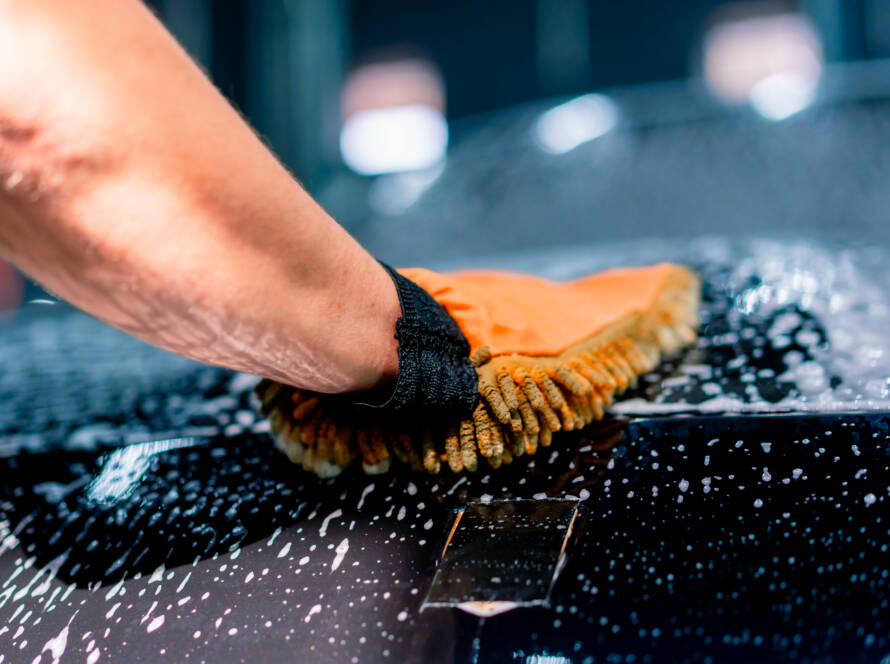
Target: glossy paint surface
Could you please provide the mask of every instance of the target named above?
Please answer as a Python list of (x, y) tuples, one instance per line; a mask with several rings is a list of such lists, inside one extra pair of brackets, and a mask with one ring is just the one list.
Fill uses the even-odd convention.
[[(884, 186), (868, 188), (883, 170), (836, 169), (838, 126), (850, 134), (844, 145), (880, 144), (888, 125), (874, 114), (876, 103), (799, 117), (782, 126), (691, 116), (664, 93), (656, 107), (669, 120), (605, 136), (562, 157), (539, 155), (509, 114), (480, 125), (417, 206), (365, 229), (359, 236), (383, 259), (412, 264), (419, 249), (440, 267), (473, 265), (525, 270), (560, 279), (615, 265), (677, 259), (695, 266), (705, 279), (701, 338), (696, 347), (642, 380), (598, 427), (555, 437), (551, 448), (502, 468), (463, 476), (398, 474), (368, 477), (353, 469), (329, 481), (305, 474), (274, 449), (250, 399), (254, 378), (196, 364), (148, 347), (61, 305), (31, 304), (0, 326), (0, 662), (454, 662), (588, 663), (613, 662), (889, 662), (888, 524), (890, 377), (890, 260), (881, 244)], [(497, 505), (504, 500), (571, 504), (580, 515), (546, 605), (517, 608), (484, 618), (453, 607), (423, 607), (458, 511), (470, 504)], [(523, 578), (536, 596), (554, 580), (552, 563), (529, 564), (536, 552), (499, 541), (489, 560)], [(458, 563), (478, 581), (440, 599), (446, 602), (501, 599), (483, 545)], [(862, 240), (858, 248), (816, 241), (803, 231), (855, 208), (845, 232)], [(857, 186), (805, 186), (809, 199), (786, 209), (788, 185), (808, 173), (806, 166)], [(549, 557), (562, 515), (528, 528)], [(561, 248), (540, 247), (540, 219), (559, 219)], [(787, 216), (791, 238), (765, 232)], [(604, 244), (595, 214), (615, 242)]]
[[(725, 660), (875, 661), (887, 653), (888, 425), (881, 394), (859, 397), (860, 414), (846, 414), (845, 374), (838, 372), (819, 385), (801, 383), (789, 368), (841, 366), (830, 336), (840, 323), (805, 300), (808, 290), (786, 291), (779, 303), (763, 288), (776, 255), (767, 248), (750, 252), (749, 263), (712, 259), (701, 267), (707, 282), (701, 339), (696, 349), (666, 364), (659, 380), (643, 380), (622, 407), (635, 412), (580, 433), (557, 435), (551, 448), (503, 469), (464, 476), (387, 475), (367, 478), (355, 470), (324, 481), (293, 467), (270, 444), (250, 402), (251, 378), (197, 365), (149, 348), (72, 311), (25, 311), (4, 336), (1, 522), (0, 613), (4, 661), (247, 661), (259, 653), (269, 661), (542, 661), (596, 661)], [(524, 607), (485, 618), (455, 608), (423, 607), (457, 511), (470, 502), (494, 504), (505, 499), (578, 501), (584, 513), (546, 606)], [(504, 599), (489, 593), (494, 575), (484, 564), (524, 566), (530, 588), (550, 585), (553, 566), (528, 564), (536, 552), (500, 542), (489, 558), (476, 554), (460, 563), (481, 582), (445, 601)], [(545, 550), (560, 539), (546, 539), (563, 517), (539, 521), (539, 543)], [(800, 274), (803, 264), (791, 255), (777, 275)], [(806, 413), (808, 399), (833, 406), (829, 414)], [(875, 381), (881, 367), (876, 363), (852, 379)], [(698, 408), (713, 409), (715, 398), (725, 414), (689, 417)], [(738, 279), (739, 264), (753, 276)]]

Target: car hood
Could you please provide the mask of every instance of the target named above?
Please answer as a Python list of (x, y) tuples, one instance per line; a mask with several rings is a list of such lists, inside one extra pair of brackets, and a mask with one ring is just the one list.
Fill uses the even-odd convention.
[[(321, 480), (293, 466), (275, 450), (251, 404), (252, 377), (201, 365), (147, 346), (62, 305), (31, 304), (2, 328), (0, 372), (0, 623), (5, 661), (187, 661), (466, 661), (581, 662), (613, 657), (659, 660), (853, 658), (887, 652), (888, 538), (884, 520), (890, 475), (888, 460), (888, 265), (885, 252), (793, 242), (702, 237), (683, 242), (654, 240), (490, 256), (476, 264), (529, 271), (559, 279), (614, 265), (676, 260), (693, 265), (705, 278), (701, 336), (695, 347), (641, 380), (601, 425), (555, 437), (552, 448), (500, 470), (457, 476), (398, 473), (368, 477), (353, 469), (334, 479)], [(516, 539), (497, 547), (488, 540), (496, 531)], [(479, 602), (500, 600), (500, 615)]]

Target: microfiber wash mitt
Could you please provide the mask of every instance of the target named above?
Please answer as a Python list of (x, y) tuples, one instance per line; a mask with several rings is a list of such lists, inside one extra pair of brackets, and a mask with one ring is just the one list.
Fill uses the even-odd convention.
[(323, 476), (332, 476), (359, 459), (366, 473), (386, 472), (394, 461), (409, 468), (437, 474), (445, 464), (454, 472), (475, 471), (482, 460), (493, 468), (551, 444), (553, 432), (579, 429), (602, 417), (614, 398), (659, 363), (662, 357), (694, 342), (700, 291), (699, 278), (685, 266), (666, 263), (651, 266), (610, 270), (568, 282), (555, 282), (528, 275), (488, 271), (441, 274), (420, 268), (391, 271), (403, 309), (394, 334), (399, 341), (399, 375), (391, 397), (379, 404), (303, 390), (264, 380), (256, 389), (276, 443), (295, 462)]

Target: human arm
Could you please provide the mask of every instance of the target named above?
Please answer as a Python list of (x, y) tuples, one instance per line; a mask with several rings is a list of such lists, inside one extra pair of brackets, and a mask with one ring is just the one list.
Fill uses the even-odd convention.
[(0, 253), (58, 295), (108, 323), (153, 344), (205, 362), (262, 375), (293, 385), (322, 392), (358, 391), (388, 384), (398, 371), (398, 345), (393, 335), (400, 307), (392, 281), (381, 266), (340, 227), (300, 187), (139, 0), (0, 0), (0, 89)]

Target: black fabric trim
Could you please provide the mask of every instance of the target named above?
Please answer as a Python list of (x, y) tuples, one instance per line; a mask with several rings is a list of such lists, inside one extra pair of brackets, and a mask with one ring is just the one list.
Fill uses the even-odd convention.
[(399, 371), (394, 391), (384, 403), (374, 404), (355, 402), (359, 405), (378, 409), (405, 411), (410, 409), (452, 416), (463, 419), (471, 415), (478, 402), (478, 380), (475, 369), (469, 359), (470, 345), (455, 321), (426, 291), (385, 264), (381, 263), (393, 280), (399, 297), (402, 315), (396, 322), (395, 338), (399, 341)]

